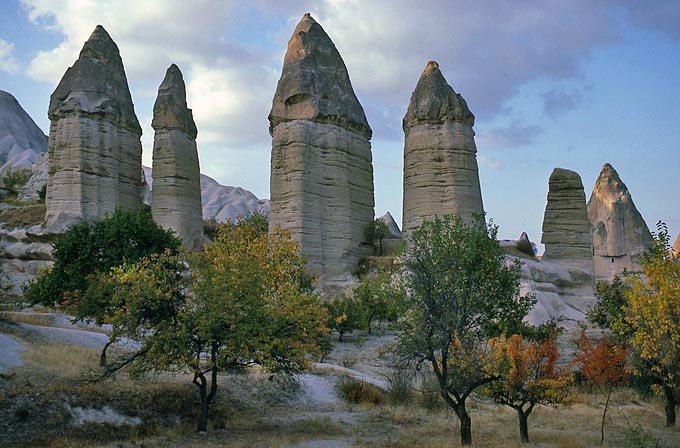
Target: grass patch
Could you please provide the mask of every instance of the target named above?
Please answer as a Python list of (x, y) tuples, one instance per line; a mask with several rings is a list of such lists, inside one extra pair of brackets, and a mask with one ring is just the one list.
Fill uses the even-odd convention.
[(22, 206), (4, 210), (0, 212), (0, 222), (2, 226), (9, 229), (13, 229), (21, 227), (28, 227), (42, 223), (45, 217), (46, 210), (45, 205), (40, 203), (31, 205), (22, 205), (26, 203), (20, 203)]
[(380, 404), (383, 400), (383, 392), (378, 387), (363, 380), (359, 380), (347, 377), (340, 380), (338, 387), (341, 393), (341, 395), (347, 402), (358, 404)]

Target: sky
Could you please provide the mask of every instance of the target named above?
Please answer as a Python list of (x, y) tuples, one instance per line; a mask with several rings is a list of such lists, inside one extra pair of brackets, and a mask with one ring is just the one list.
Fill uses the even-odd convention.
[(401, 223), (402, 205), (403, 135), (401, 125), (411, 94), (428, 60), (436, 60), (450, 85), (465, 98), (476, 118), (475, 127), (484, 209), (499, 227), (499, 238), (515, 239), (525, 230), (532, 241), (539, 242), (550, 174), (556, 166), (580, 173), (588, 199), (603, 163), (611, 163), (621, 176), (651, 231), (659, 220), (667, 224), (673, 240), (680, 229), (680, 118), (680, 1), (574, 0), (563, 2), (548, 0), (412, 0), (289, 0), (143, 0), (0, 0), (0, 89), (12, 93), (46, 134), (48, 98), (98, 23), (104, 26), (120, 49), (137, 115), (143, 128), (143, 162), (150, 166), (153, 140), (152, 107), (167, 66), (176, 62), (185, 76), (188, 98), (199, 132), (197, 141), (202, 172), (224, 184), (244, 187), (261, 198), (268, 198), (271, 142), (267, 120), (289, 37), (304, 13), (310, 12), (333, 40), (348, 69), (352, 84), (371, 126), (375, 187), (376, 217), (388, 211)]

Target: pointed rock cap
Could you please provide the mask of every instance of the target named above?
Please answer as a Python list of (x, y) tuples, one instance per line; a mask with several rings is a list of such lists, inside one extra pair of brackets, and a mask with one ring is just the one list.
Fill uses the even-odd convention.
[(596, 197), (605, 202), (612, 203), (616, 202), (625, 196), (629, 197), (630, 195), (627, 186), (622, 181), (618, 173), (611, 164), (605, 163), (602, 168), (600, 173), (596, 181), (591, 198)]
[(518, 242), (523, 242), (530, 243), (530, 241), (528, 236), (526, 232), (522, 232), (518, 240)]
[(407, 112), (403, 120), (403, 128), (405, 132), (412, 126), (419, 123), (427, 123), (438, 124), (449, 120), (472, 126), (474, 125), (474, 116), (461, 95), (455, 92), (447, 82), (440, 70), (437, 62), (429, 61), (420, 77), (416, 87), (412, 94)]
[(31, 149), (37, 153), (45, 152), (47, 149), (47, 137), (21, 106), (15, 97), (10, 93), (0, 90), (0, 156), (7, 156), (9, 152), (15, 149), (21, 148), (21, 150)]
[(157, 98), (154, 104), (152, 126), (155, 130), (164, 129), (177, 129), (182, 131), (194, 140), (197, 135), (197, 129), (193, 117), (191, 109), (188, 108), (186, 100), (186, 89), (182, 74), (179, 68), (174, 63), (167, 69), (165, 77), (159, 88)]
[(370, 139), (372, 132), (365, 116), (364, 111), (353, 90), (347, 70), (342, 57), (329, 37), (320, 25), (307, 13), (297, 25), (289, 42), (283, 65), (282, 73), (278, 83), (269, 117), (271, 134), (278, 124), (293, 120), (309, 120), (320, 123), (332, 123), (359, 133)]
[(402, 238), (402, 233), (393, 217), (389, 211), (377, 219), (379, 219), (386, 223), (389, 233), (388, 237), (393, 238)]
[(136, 132), (141, 135), (141, 128), (137, 119), (122, 61), (117, 46), (106, 31), (101, 25), (97, 25), (90, 37), (85, 43), (76, 62), (66, 72), (51, 97), (48, 112), (49, 120), (55, 120), (76, 112), (103, 116)]

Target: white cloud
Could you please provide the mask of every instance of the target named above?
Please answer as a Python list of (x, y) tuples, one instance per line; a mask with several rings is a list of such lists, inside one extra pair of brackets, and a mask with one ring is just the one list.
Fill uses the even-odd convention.
[(494, 170), (502, 169), (505, 165), (500, 160), (484, 155), (479, 155), (478, 160), (480, 165)]
[(3, 39), (0, 39), (0, 70), (6, 72), (10, 74), (17, 74), (19, 71), (19, 64), (14, 54), (14, 44)]

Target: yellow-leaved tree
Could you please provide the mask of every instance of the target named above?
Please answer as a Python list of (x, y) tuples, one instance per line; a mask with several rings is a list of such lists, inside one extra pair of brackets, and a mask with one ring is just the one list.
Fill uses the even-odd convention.
[(659, 222), (654, 238), (654, 246), (642, 259), (643, 274), (629, 278), (628, 287), (624, 293), (626, 302), (623, 307), (625, 323), (630, 327), (630, 336), (628, 342), (632, 351), (632, 370), (637, 375), (646, 377), (654, 382), (654, 387), (665, 398), (666, 426), (674, 426), (676, 421), (675, 408), (680, 399), (680, 257), (671, 250), (669, 235), (665, 224)]

